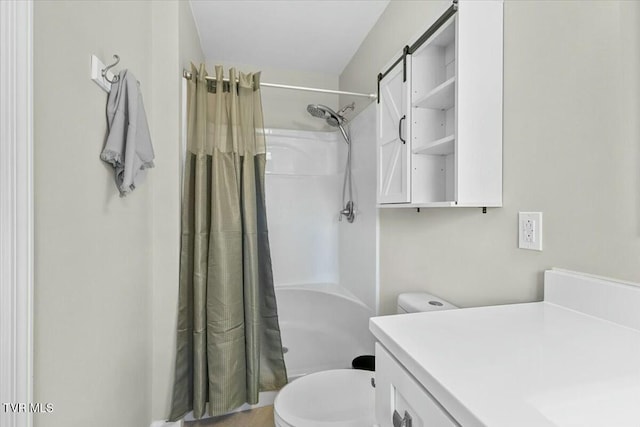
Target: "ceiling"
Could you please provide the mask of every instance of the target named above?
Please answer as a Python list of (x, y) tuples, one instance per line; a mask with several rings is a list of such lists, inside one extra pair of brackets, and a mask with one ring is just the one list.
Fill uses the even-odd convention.
[(291, 69), (340, 75), (388, 4), (388, 0), (190, 0), (191, 6), (205, 57), (208, 62), (223, 61), (229, 63), (247, 64), (284, 69)]

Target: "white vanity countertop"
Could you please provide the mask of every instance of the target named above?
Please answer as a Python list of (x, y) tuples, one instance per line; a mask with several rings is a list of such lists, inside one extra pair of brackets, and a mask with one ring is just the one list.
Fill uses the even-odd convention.
[(640, 427), (640, 334), (637, 330), (591, 316), (547, 302), (531, 303), (379, 317), (370, 319), (370, 328), (376, 337), (452, 415), (463, 426), (513, 427), (540, 426), (587, 427)]

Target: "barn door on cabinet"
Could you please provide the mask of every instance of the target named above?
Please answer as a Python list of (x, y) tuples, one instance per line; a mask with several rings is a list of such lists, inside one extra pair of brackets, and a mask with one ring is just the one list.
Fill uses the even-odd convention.
[(408, 107), (410, 90), (410, 63), (411, 57), (407, 55), (404, 61), (400, 61), (379, 81), (379, 100), (377, 112), (378, 178), (378, 203), (405, 203), (410, 202), (410, 134), (410, 111)]

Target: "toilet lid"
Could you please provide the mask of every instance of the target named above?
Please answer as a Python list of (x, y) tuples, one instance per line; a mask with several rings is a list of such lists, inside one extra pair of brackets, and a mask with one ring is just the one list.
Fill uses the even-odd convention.
[(318, 372), (307, 375), (294, 381), (283, 388), (276, 397), (274, 404), (274, 410), (281, 419), (292, 426), (299, 427), (371, 427), (375, 422), (374, 409), (375, 391), (370, 382), (375, 373), (368, 371), (345, 369)]

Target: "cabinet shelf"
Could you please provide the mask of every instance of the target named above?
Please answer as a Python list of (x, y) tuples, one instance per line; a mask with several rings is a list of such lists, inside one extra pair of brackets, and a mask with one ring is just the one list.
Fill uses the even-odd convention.
[(435, 155), (444, 155), (453, 154), (455, 147), (455, 135), (449, 135), (445, 137), (434, 141), (430, 141), (426, 143), (422, 144), (415, 145), (412, 151), (414, 154)]
[(436, 87), (424, 96), (416, 101), (413, 105), (417, 108), (424, 108), (442, 110), (448, 110), (454, 106), (455, 98), (455, 77), (452, 77)]

